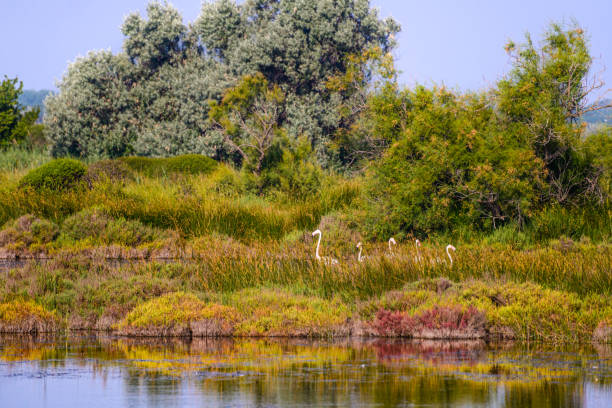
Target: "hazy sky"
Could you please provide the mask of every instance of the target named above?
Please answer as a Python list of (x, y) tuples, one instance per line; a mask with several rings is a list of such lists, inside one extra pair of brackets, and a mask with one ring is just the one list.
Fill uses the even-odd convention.
[[(372, 4), (380, 9), (381, 17), (392, 16), (403, 25), (396, 54), (403, 82), (411, 85), (417, 82), (426, 84), (439, 83), (462, 89), (477, 89), (489, 86), (508, 70), (509, 59), (502, 48), (508, 39), (521, 40), (527, 30), (536, 36), (552, 21), (570, 21), (575, 18), (587, 31), (590, 37), (592, 54), (596, 59), (597, 72), (608, 66), (603, 78), (612, 88), (612, 0), (372, 0)], [(2, 0), (2, 23), (0, 27), (0, 76), (19, 77), (27, 89), (51, 88), (62, 75), (68, 63), (89, 50), (110, 48), (115, 52), (121, 51), (122, 37), (119, 27), (127, 14), (136, 11), (144, 13), (148, 0)], [(199, 13), (201, 0), (173, 0), (172, 4), (182, 13), (185, 22), (193, 22)]]

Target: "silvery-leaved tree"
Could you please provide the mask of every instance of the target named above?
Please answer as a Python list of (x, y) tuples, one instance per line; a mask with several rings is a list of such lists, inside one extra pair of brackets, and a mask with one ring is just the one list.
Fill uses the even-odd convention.
[(232, 0), (220, 0), (203, 4), (201, 14), (193, 25), (184, 25), (180, 14), (168, 4), (152, 3), (147, 7), (147, 19), (135, 13), (127, 17), (122, 28), (125, 37), (124, 52), (114, 55), (107, 51), (91, 53), (72, 64), (58, 85), (60, 93), (48, 99), (45, 119), (55, 155), (98, 156), (116, 156), (132, 153), (154, 156), (167, 156), (185, 153), (201, 153), (217, 158), (230, 157), (234, 149), (224, 139), (215, 125), (209, 119), (209, 100), (220, 100), (226, 89), (236, 85), (244, 76), (261, 73), (271, 86), (278, 86), (285, 96), (278, 125), (285, 128), (291, 137), (308, 136), (323, 165), (327, 159), (324, 147), (340, 124), (335, 109), (347, 99), (353, 97), (352, 91), (332, 92), (324, 86), (329, 77), (346, 72), (348, 56), (359, 55), (375, 46), (387, 53), (394, 45), (393, 36), (400, 28), (392, 19), (381, 20), (367, 0), (247, 0), (239, 4)]

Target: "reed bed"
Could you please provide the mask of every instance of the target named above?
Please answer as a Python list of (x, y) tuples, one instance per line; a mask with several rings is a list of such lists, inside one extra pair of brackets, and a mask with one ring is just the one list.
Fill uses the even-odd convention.
[(551, 248), (540, 248), (528, 250), (498, 249), (487, 247), (458, 249), (454, 254), (452, 267), (443, 248), (432, 247), (422, 248), (419, 254), (409, 246), (401, 246), (391, 255), (383, 245), (374, 246), (364, 262), (357, 262), (357, 252), (345, 254), (332, 254), (340, 260), (337, 266), (328, 266), (314, 259), (314, 243), (304, 236), (303, 241), (286, 244), (246, 245), (233, 242), (206, 240), (206, 248), (196, 249), (197, 262), (184, 266), (201, 281), (202, 289), (224, 292), (270, 284), (294, 286), (327, 298), (341, 293), (345, 298), (365, 298), (401, 287), (407, 283), (425, 279), (443, 277), (458, 282), (470, 279), (498, 281), (534, 282), (550, 288), (568, 291), (583, 295), (594, 293), (612, 294), (612, 249), (608, 246), (592, 246), (585, 248), (561, 251)]

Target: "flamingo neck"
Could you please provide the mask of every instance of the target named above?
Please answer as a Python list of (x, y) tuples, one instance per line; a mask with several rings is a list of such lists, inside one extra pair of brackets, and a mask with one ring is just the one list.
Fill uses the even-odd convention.
[(315, 256), (317, 260), (320, 260), (321, 258), (319, 254), (319, 248), (321, 240), (321, 235), (319, 232), (318, 236), (318, 240), (316, 250)]
[(453, 260), (449, 251), (449, 247), (447, 247), (446, 250), (447, 255), (450, 261), (451, 266), (453, 264)]
[(362, 247), (359, 247), (358, 260), (360, 262), (362, 262), (362, 256), (361, 258), (362, 251)]

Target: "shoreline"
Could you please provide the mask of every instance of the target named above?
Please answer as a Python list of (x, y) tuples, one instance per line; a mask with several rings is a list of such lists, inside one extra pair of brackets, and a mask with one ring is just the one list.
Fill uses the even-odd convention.
[(489, 344), (520, 343), (536, 343), (552, 345), (584, 345), (588, 344), (601, 345), (612, 345), (612, 337), (607, 340), (585, 339), (576, 342), (540, 339), (520, 339), (503, 337), (492, 335), (487, 335), (483, 337), (425, 337), (403, 336), (387, 336), (363, 334), (344, 334), (329, 336), (285, 335), (220, 335), (166, 334), (150, 334), (146, 335), (124, 334), (118, 331), (89, 328), (69, 328), (50, 331), (0, 331), (0, 338), (13, 336), (48, 337), (66, 336), (81, 334), (107, 338), (118, 339), (173, 341), (216, 340), (239, 340), (243, 339), (262, 340), (293, 340), (298, 341), (302, 340), (315, 341), (355, 341), (364, 342), (383, 340), (409, 342), (439, 342), (458, 343), (471, 342)]
[(52, 334), (81, 332), (102, 333), (125, 338), (299, 338), (322, 339), (347, 338), (394, 338), (424, 340), (540, 341), (559, 343), (612, 343), (612, 312), (600, 309), (609, 301), (608, 297), (582, 299), (574, 294), (546, 289), (534, 284), (507, 283), (501, 286), (488, 282), (477, 281), (456, 283), (440, 278), (411, 283), (400, 290), (390, 291), (366, 300), (343, 301), (337, 298), (328, 299), (298, 294), (286, 288), (250, 288), (231, 293), (199, 295), (183, 292), (171, 292), (143, 301), (132, 307), (118, 303), (108, 307), (99, 315), (82, 316), (83, 310), (70, 309), (63, 313), (45, 308), (37, 301), (18, 299), (0, 302), (0, 334)]

